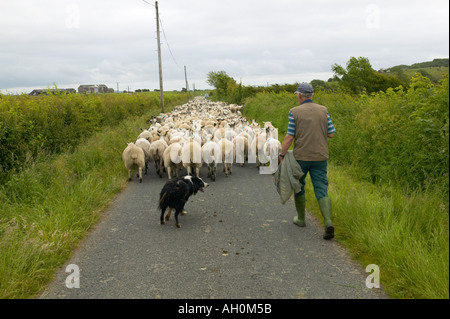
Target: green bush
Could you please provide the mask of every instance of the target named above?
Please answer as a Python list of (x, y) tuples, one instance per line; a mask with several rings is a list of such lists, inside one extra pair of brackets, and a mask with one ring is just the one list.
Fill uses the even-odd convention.
[[(130, 116), (142, 115), (146, 111), (159, 108), (159, 93), (140, 93), (138, 94), (108, 94), (88, 95), (74, 94), (33, 96), (23, 95), (18, 96), (8, 95), (2, 95), (0, 99), (0, 181), (7, 181), (8, 175), (28, 165), (41, 153), (59, 153), (66, 150), (71, 150), (83, 140), (107, 126), (114, 126)], [(174, 93), (165, 93), (165, 102), (181, 101), (185, 100), (185, 95)]]
[[(449, 82), (448, 76), (435, 85), (426, 77), (417, 74), (411, 80), (411, 86), (406, 90), (402, 87), (368, 95), (355, 96), (341, 91), (327, 92), (320, 90), (314, 95), (314, 101), (327, 107), (337, 131), (335, 137), (329, 141), (331, 160), (336, 164), (349, 166), (359, 178), (376, 183), (390, 183), (404, 188), (409, 191), (424, 190), (431, 187), (439, 191), (448, 209), (449, 167)], [(255, 96), (246, 100), (244, 111), (244, 115), (250, 119), (254, 118), (260, 121), (271, 121), (279, 129), (279, 138), (282, 139), (287, 130), (289, 109), (298, 105), (297, 97), (291, 93), (259, 93)]]
[[(448, 77), (438, 85), (433, 85), (429, 79), (417, 74), (411, 81), (411, 87), (406, 91), (402, 88), (390, 89), (385, 93), (379, 93), (368, 96), (362, 96), (359, 102), (361, 106), (360, 111), (354, 118), (352, 137), (347, 135), (343, 148), (351, 149), (351, 156), (342, 158), (340, 150), (331, 143), (333, 156), (339, 158), (340, 162), (358, 166), (365, 179), (383, 183), (393, 183), (411, 189), (424, 189), (430, 187), (442, 189), (444, 197), (448, 197), (449, 148), (448, 125), (449, 114), (448, 85)], [(335, 114), (340, 112), (331, 105), (329, 109), (330, 113)]]

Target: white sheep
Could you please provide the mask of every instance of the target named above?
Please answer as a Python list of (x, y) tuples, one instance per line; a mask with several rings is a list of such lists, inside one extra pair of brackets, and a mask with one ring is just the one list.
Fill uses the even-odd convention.
[(264, 155), (267, 159), (267, 161), (272, 160), (270, 161), (275, 161), (278, 157), (279, 152), (280, 153), (282, 145), (281, 144), (279, 140), (273, 138), (269, 138), (265, 143), (264, 148)]
[[(161, 113), (158, 117), (152, 117), (149, 130), (140, 137), (148, 138), (154, 149), (164, 140), (166, 144), (164, 150), (167, 150), (170, 145), (174, 145), (167, 153), (173, 155), (173, 160), (167, 160), (166, 152), (151, 155), (151, 160), (155, 162), (155, 166), (158, 175), (162, 177), (161, 169), (167, 170), (169, 179), (173, 177), (174, 173), (178, 174), (184, 167), (188, 170), (188, 174), (198, 175), (203, 162), (208, 165), (208, 176), (212, 178), (216, 175), (216, 163), (223, 163), (226, 177), (232, 173), (232, 165), (234, 161), (242, 166), (245, 162), (256, 163), (257, 167), (268, 161), (270, 156), (279, 148), (278, 142), (265, 142), (271, 138), (277, 140), (277, 131), (271, 122), (261, 122), (261, 126), (255, 119), (250, 122), (239, 113), (243, 106), (229, 105), (223, 102), (214, 102), (206, 100), (202, 97), (197, 97), (185, 104), (174, 107), (169, 115)], [(206, 162), (211, 158), (212, 144), (207, 147), (202, 147), (211, 142), (218, 145), (220, 158)], [(182, 159), (177, 163), (173, 162), (177, 157)], [(185, 150), (183, 155), (183, 145)]]
[(224, 172), (226, 177), (228, 177), (230, 173), (231, 175), (232, 173), (232, 164), (234, 160), (235, 156), (234, 143), (226, 139), (221, 139), (218, 143), (219, 148), (221, 151), (221, 158), (223, 165), (223, 172)]
[(217, 128), (214, 132), (214, 138), (218, 141), (222, 139), (223, 137), (224, 139), (225, 133), (225, 129), (220, 127), (221, 128)]
[(244, 166), (245, 161), (248, 161), (249, 149), (248, 137), (242, 135), (238, 135), (234, 137), (233, 141), (235, 152), (235, 158), (237, 164), (238, 162), (241, 166)]
[(144, 138), (149, 141), (153, 138), (153, 134), (149, 130), (143, 129), (141, 133), (139, 134), (138, 139), (143, 138)]
[(211, 178), (212, 181), (215, 181), (216, 177), (217, 165), (221, 160), (221, 151), (218, 144), (214, 142), (209, 140), (202, 147), (202, 158), (207, 167), (208, 171), (208, 175), (207, 176)]
[(255, 136), (252, 141), (250, 150), (255, 154), (251, 154), (256, 158), (256, 167), (259, 168), (261, 163), (261, 162), (266, 163), (267, 161), (264, 154), (264, 146), (267, 139), (266, 134), (264, 129), (261, 129), (257, 132), (256, 132)]
[(140, 138), (136, 140), (135, 144), (143, 149), (145, 156), (145, 174), (147, 174), (149, 162), (151, 161), (151, 143), (145, 138)]
[(127, 143), (127, 147), (125, 149), (122, 154), (122, 158), (124, 162), (125, 166), (128, 171), (128, 180), (131, 181), (132, 175), (132, 170), (138, 169), (138, 175), (140, 183), (142, 182), (142, 171), (145, 166), (145, 154), (143, 150), (139, 147), (133, 143)]
[(271, 121), (266, 121), (268, 122), (263, 121), (264, 125), (263, 129), (264, 128), (274, 129), (272, 128), (274, 128), (273, 123), (272, 125)]
[(192, 175), (192, 171), (194, 171), (194, 176), (199, 177), (199, 172), (202, 165), (203, 164), (202, 159), (202, 155), (201, 148), (200, 144), (195, 141), (196, 140), (191, 139), (191, 140), (184, 144), (182, 148), (182, 164), (187, 170), (188, 175)]
[(233, 141), (233, 138), (238, 134), (232, 129), (230, 128), (225, 130), (224, 138), (230, 141)]
[(182, 153), (182, 145), (176, 142), (171, 144), (165, 149), (163, 156), (164, 163), (164, 167), (165, 167), (168, 175), (168, 179), (171, 180), (172, 178), (171, 174), (172, 170), (175, 170), (175, 175), (176, 177), (180, 177), (180, 172), (183, 167), (181, 159)]
[(252, 123), (248, 126), (253, 129), (259, 129), (260, 127), (260, 126), (256, 121), (255, 119), (252, 119)]
[(168, 146), (166, 142), (164, 140), (160, 139), (151, 143), (150, 152), (151, 159), (154, 163), (156, 171), (156, 173), (160, 176), (158, 177), (162, 177), (162, 169), (164, 166), (163, 159), (163, 155), (165, 150)]

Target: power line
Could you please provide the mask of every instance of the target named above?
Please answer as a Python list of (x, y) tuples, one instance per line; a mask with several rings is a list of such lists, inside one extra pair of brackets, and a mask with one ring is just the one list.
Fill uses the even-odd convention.
[(141, 0), (144, 2), (154, 7), (156, 6), (150, 3), (145, 0)]
[(178, 68), (182, 69), (178, 64), (170, 48), (165, 32), (163, 27), (161, 18), (159, 18), (159, 19), (161, 26), (164, 37), (166, 41), (166, 44), (171, 55), (174, 62), (178, 67)]
[[(159, 16), (159, 20), (163, 35), (166, 41), (166, 44), (170, 53), (171, 56), (174, 62), (180, 70), (181, 69), (182, 69), (177, 62), (170, 47), (168, 40), (166, 36), (165, 31), (163, 27), (161, 18)], [(154, 7), (156, 6), (152, 4), (145, 0), (141, 0), (144, 2)]]

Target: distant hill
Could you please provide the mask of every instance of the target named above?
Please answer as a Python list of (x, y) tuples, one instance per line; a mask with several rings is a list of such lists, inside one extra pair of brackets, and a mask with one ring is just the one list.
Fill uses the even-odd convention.
[(418, 63), (414, 64), (409, 67), (411, 69), (423, 68), (436, 67), (449, 67), (449, 60), (448, 58), (446, 59), (434, 59), (433, 61), (427, 62)]
[(417, 63), (410, 65), (398, 65), (378, 72), (383, 73), (396, 74), (402, 81), (409, 82), (409, 80), (415, 73), (419, 73), (429, 78), (434, 82), (438, 82), (444, 75), (449, 73), (449, 59), (448, 58), (444, 59), (435, 59), (432, 61)]

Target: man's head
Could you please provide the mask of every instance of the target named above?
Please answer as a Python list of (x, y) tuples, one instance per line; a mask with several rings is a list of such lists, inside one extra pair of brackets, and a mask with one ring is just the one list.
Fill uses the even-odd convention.
[(313, 87), (308, 83), (301, 83), (297, 88), (295, 94), (297, 94), (298, 98), (302, 100), (311, 99), (313, 96)]

